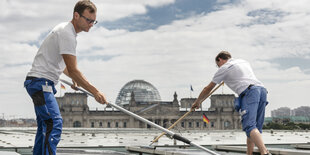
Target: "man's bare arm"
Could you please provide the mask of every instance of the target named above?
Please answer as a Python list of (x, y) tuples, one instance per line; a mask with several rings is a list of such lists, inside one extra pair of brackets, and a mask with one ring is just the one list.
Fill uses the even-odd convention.
[(199, 108), (201, 104), (206, 98), (211, 91), (216, 85), (216, 83), (210, 82), (201, 92), (199, 96), (193, 104), (192, 107), (192, 109), (196, 108), (197, 109)]
[(66, 69), (63, 72), (79, 85), (94, 95), (97, 101), (101, 103), (106, 103), (105, 97), (103, 95), (100, 91), (91, 84), (89, 83), (85, 77), (80, 71), (77, 67), (77, 63), (76, 56), (71, 55), (67, 54), (64, 54), (62, 55), (66, 65)]
[(69, 75), (67, 68), (68, 67), (66, 67), (63, 72), (65, 75), (71, 78)]

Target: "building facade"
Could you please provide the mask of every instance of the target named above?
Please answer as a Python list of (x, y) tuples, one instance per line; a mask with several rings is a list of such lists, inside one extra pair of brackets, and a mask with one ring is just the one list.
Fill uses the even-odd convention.
[[(151, 126), (132, 117), (118, 110), (108, 106), (103, 110), (90, 110), (87, 104), (87, 95), (83, 93), (65, 93), (64, 97), (56, 97), (63, 119), (63, 127), (106, 128), (151, 128)], [(117, 103), (128, 110), (163, 127), (167, 128), (171, 125), (188, 111), (190, 110), (190, 107), (195, 100), (195, 98), (187, 98), (181, 99), (179, 104), (176, 92), (173, 96), (173, 101), (159, 101), (158, 98), (159, 94), (147, 92), (146, 93), (157, 97), (156, 101), (147, 100), (143, 99), (143, 101), (137, 100), (135, 92), (139, 93), (138, 96), (144, 95), (140, 93), (145, 91), (139, 90), (139, 86), (132, 89), (132, 91), (128, 90), (124, 93), (120, 90), (120, 94), (126, 94), (125, 97), (128, 98), (130, 93), (130, 99), (127, 104)], [(175, 128), (190, 129), (201, 130), (205, 129), (212, 130), (241, 129), (241, 121), (238, 113), (234, 110), (233, 105), (235, 97), (233, 94), (223, 94), (219, 95), (211, 95), (211, 107), (207, 110), (200, 109), (193, 112), (183, 119)], [(207, 116), (210, 121), (208, 124), (203, 121), (202, 117), (203, 113)], [(117, 101), (120, 101), (124, 99), (118, 98)], [(148, 99), (154, 99), (151, 95)], [(147, 87), (141, 86), (142, 90)]]
[(271, 117), (287, 117), (291, 116), (291, 109), (287, 107), (282, 107), (275, 110), (272, 110), (271, 113)]
[(290, 108), (286, 107), (281, 107), (277, 109), (271, 111), (271, 117), (284, 117), (297, 116), (306, 117), (310, 117), (310, 106), (303, 106), (296, 108), (292, 110)]
[(296, 108), (291, 111), (293, 117), (294, 116), (301, 116), (310, 118), (310, 106), (303, 106)]
[(0, 127), (5, 127), (5, 120), (4, 119), (0, 119)]
[(310, 124), (310, 107), (308, 106), (302, 106), (291, 110), (290, 108), (286, 107), (282, 107), (271, 111), (271, 117), (267, 117), (265, 120), (264, 124), (266, 124), (272, 122), (284, 124), (291, 122), (299, 124), (299, 123), (306, 124)]

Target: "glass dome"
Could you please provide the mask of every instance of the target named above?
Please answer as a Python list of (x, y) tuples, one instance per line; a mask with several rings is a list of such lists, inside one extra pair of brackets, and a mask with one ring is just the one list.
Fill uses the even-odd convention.
[(117, 98), (115, 103), (118, 105), (122, 105), (129, 104), (129, 103), (131, 99), (131, 95), (132, 91), (134, 93), (134, 97), (136, 102), (142, 102), (157, 101), (161, 101), (161, 98), (159, 93), (157, 89), (151, 84), (143, 80), (134, 80), (125, 84), (120, 91)]

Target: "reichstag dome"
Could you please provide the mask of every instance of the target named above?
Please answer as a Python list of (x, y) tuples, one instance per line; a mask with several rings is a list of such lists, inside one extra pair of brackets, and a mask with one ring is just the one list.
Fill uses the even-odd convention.
[(119, 93), (115, 103), (118, 105), (125, 105), (130, 103), (131, 97), (132, 92), (133, 92), (135, 101), (138, 102), (148, 102), (161, 101), (161, 98), (159, 93), (157, 89), (151, 84), (150, 83), (143, 80), (134, 80), (125, 84), (121, 89)]

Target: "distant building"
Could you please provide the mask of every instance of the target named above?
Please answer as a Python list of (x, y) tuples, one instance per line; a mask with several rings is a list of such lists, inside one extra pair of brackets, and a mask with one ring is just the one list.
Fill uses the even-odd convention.
[(302, 106), (300, 107), (299, 107), (295, 109), (292, 110), (292, 116), (300, 116), (309, 117), (310, 119), (310, 106)]
[(310, 117), (300, 116), (291, 116), (290, 119), (291, 122), (297, 123), (310, 124)]
[[(173, 96), (173, 101), (161, 101), (159, 93), (155, 87), (146, 81), (140, 80), (135, 80), (127, 83), (121, 90), (116, 100), (116, 104), (121, 105), (126, 109), (166, 128), (170, 126), (188, 111), (195, 100), (195, 98), (185, 98), (180, 100), (181, 104), (181, 108), (176, 93)], [(109, 106), (102, 110), (89, 110), (87, 103), (87, 95), (82, 93), (65, 93), (64, 97), (56, 97), (63, 119), (63, 126), (68, 127), (104, 128), (151, 128), (150, 126), (120, 111)], [(240, 118), (238, 113), (234, 111), (233, 104), (235, 96), (231, 94), (224, 94), (220, 95), (211, 95), (211, 107), (207, 110), (196, 110), (182, 120), (175, 128), (206, 130), (242, 129), (241, 128)], [(205, 113), (210, 121), (207, 125), (202, 119), (202, 114)]]
[(0, 127), (5, 127), (5, 120), (4, 119), (0, 119)]
[(272, 122), (279, 123), (285, 123), (283, 124), (290, 122), (308, 124), (310, 124), (310, 107), (308, 106), (302, 106), (292, 110), (290, 108), (286, 107), (282, 107), (275, 110), (271, 111), (271, 116), (270, 118), (266, 118), (264, 123)]
[(17, 119), (5, 120), (1, 119), (3, 120), (0, 119), (0, 127), (35, 127), (36, 125), (36, 120), (34, 119)]
[(191, 108), (192, 105), (196, 99), (197, 98), (183, 98), (180, 100), (181, 108), (185, 108), (186, 110)]
[(291, 113), (291, 109), (287, 107), (282, 107), (275, 110), (272, 110), (271, 113), (271, 117), (287, 117), (291, 116), (290, 111)]
[(264, 123), (265, 124), (271, 123), (272, 122), (276, 123), (285, 124), (291, 122), (298, 124), (300, 123), (305, 124), (310, 124), (310, 117), (300, 116), (286, 116), (284, 117), (266, 117)]
[(286, 107), (282, 107), (275, 110), (272, 110), (271, 113), (271, 117), (282, 117), (297, 116), (310, 117), (310, 106), (302, 106), (300, 107), (299, 107), (295, 109), (291, 110), (290, 108)]

